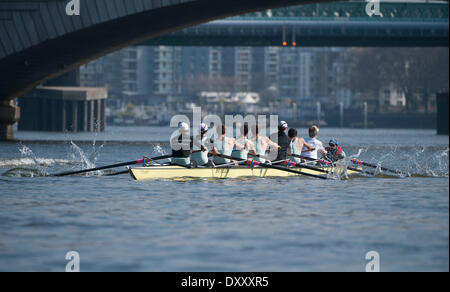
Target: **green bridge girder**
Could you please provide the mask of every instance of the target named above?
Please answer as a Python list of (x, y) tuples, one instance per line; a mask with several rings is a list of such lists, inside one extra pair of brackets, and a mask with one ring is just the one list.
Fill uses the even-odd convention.
[(371, 17), (366, 14), (366, 2), (347, 2), (312, 4), (257, 12), (216, 21), (179, 31), (149, 40), (141, 45), (168, 45), (179, 46), (183, 45), (198, 46), (283, 46), (285, 41), (288, 46), (294, 43), (299, 46), (419, 46), (448, 46), (449, 32), (448, 26), (449, 14), (448, 3), (380, 3), (381, 16), (375, 15)]

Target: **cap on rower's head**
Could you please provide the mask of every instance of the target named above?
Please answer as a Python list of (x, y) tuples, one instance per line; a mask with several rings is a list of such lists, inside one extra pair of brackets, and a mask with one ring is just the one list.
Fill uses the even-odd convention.
[(339, 145), (338, 141), (336, 139), (332, 139), (329, 141), (329, 145), (331, 146), (335, 146), (333, 145), (338, 146)]
[(317, 136), (320, 130), (318, 126), (314, 125), (312, 125), (309, 129), (309, 134), (310, 138), (313, 138)]
[(179, 131), (184, 132), (189, 132), (189, 125), (187, 123), (181, 122), (178, 125), (178, 127)]
[(283, 121), (282, 120), (279, 124), (278, 128), (279, 126), (279, 130), (280, 129), (286, 130), (288, 127), (288, 126), (287, 122)]
[(206, 133), (209, 129), (207, 125), (204, 123), (203, 122), (200, 126), (200, 128), (201, 134), (202, 134)]

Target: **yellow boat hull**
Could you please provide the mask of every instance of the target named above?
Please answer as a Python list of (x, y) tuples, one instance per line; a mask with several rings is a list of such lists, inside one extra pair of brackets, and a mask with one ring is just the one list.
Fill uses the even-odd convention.
[[(188, 168), (177, 166), (152, 166), (150, 167), (140, 167), (132, 168), (130, 171), (131, 176), (136, 180), (172, 179), (185, 178), (210, 179), (218, 178), (217, 179), (249, 177), (283, 177), (302, 176), (299, 174), (276, 169), (261, 167), (254, 167), (242, 166), (207, 168)], [(348, 175), (352, 175), (360, 173), (360, 171), (339, 169), (330, 167), (331, 168), (321, 168), (317, 167), (317, 169), (293, 168), (288, 168), (293, 170), (308, 174), (323, 176), (331, 175), (332, 176), (347, 174)]]

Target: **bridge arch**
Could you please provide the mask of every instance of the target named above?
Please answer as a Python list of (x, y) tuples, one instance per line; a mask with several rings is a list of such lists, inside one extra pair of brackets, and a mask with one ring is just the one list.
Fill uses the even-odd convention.
[(17, 9), (9, 13), (10, 21), (0, 27), (0, 100), (7, 101), (23, 94), (46, 81), (71, 70), (85, 63), (115, 51), (173, 31), (213, 20), (255, 11), (293, 5), (332, 1), (328, 0), (160, 0), (99, 0), (81, 1), (80, 16), (65, 16), (67, 0), (20, 0), (9, 9)]

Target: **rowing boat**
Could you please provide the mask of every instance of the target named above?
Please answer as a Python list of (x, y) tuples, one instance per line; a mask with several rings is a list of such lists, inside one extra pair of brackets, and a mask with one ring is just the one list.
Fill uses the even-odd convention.
[[(130, 169), (131, 176), (136, 180), (172, 179), (183, 178), (210, 179), (218, 178), (216, 179), (251, 177), (284, 177), (303, 176), (299, 174), (271, 168), (255, 166), (256, 167), (246, 166), (207, 167), (189, 168), (178, 166), (169, 165), (167, 166), (134, 167)], [(320, 176), (327, 176), (328, 174), (342, 176), (344, 172), (348, 175), (360, 174), (360, 171), (356, 169), (346, 169), (335, 167), (325, 167), (309, 168), (293, 167), (289, 170), (294, 170), (298, 172)]]

